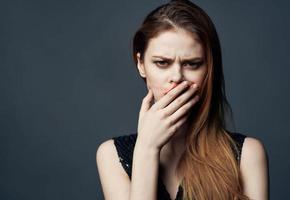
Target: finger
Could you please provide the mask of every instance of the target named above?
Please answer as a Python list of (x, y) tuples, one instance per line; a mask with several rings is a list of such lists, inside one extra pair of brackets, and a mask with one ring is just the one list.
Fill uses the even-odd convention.
[(189, 86), (189, 83), (187, 82), (183, 82), (179, 84), (171, 90), (165, 95), (157, 102), (154, 104), (152, 109), (162, 109), (168, 105), (170, 103), (183, 91)]
[(171, 103), (166, 107), (164, 109), (165, 115), (168, 116), (172, 115), (175, 112), (183, 105), (187, 102), (192, 98), (194, 94), (197, 94), (198, 88), (199, 87), (195, 84), (191, 86), (186, 92), (179, 96)]
[(149, 89), (147, 95), (143, 98), (140, 110), (140, 113), (141, 115), (150, 109), (153, 98), (151, 97), (153, 97), (153, 93), (151, 89)]
[(194, 105), (196, 104), (199, 99), (199, 95), (195, 95), (194, 98), (191, 99), (186, 103), (182, 106), (175, 112), (171, 115), (170, 115), (169, 119), (172, 124), (175, 124), (179, 119), (183, 117), (183, 115), (188, 114), (190, 114), (190, 112), (189, 112)]
[(173, 133), (174, 133), (179, 130), (181, 126), (185, 123), (189, 116), (189, 113), (188, 113), (184, 115), (177, 120), (179, 121), (176, 121), (170, 129), (171, 129)]
[(171, 87), (167, 90), (164, 92), (164, 95), (168, 94), (167, 93), (178, 85), (177, 83), (173, 83)]

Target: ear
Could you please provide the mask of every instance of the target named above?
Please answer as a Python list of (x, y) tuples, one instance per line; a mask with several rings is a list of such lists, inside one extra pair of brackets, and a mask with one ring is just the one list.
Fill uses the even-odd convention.
[(140, 57), (140, 53), (137, 53), (137, 66), (139, 73), (141, 76), (141, 77), (146, 78), (146, 74), (144, 64), (144, 62), (142, 62)]

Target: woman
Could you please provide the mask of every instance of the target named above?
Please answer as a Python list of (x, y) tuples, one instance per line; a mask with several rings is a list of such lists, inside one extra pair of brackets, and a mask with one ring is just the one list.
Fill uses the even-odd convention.
[(139, 114), (138, 127), (138, 132), (113, 138), (102, 143), (97, 150), (96, 160), (105, 199), (120, 200), (193, 199), (201, 200), (216, 199), (222, 200), (233, 199), (248, 199), (263, 200), (268, 199), (267, 159), (263, 145), (259, 140), (239, 133), (233, 133), (226, 130), (225, 119), (225, 113), (230, 110), (225, 94), (220, 44), (214, 25), (206, 13), (196, 5), (186, 0), (181, 0), (170, 2), (155, 9), (146, 17), (142, 25), (135, 35), (133, 41), (133, 56), (139, 73), (145, 82), (149, 93), (144, 97)]

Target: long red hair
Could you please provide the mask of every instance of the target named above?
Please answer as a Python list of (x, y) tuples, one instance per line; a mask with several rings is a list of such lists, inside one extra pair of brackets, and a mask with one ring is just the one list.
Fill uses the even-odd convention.
[(183, 198), (187, 200), (199, 200), (220, 199), (224, 200), (231, 199), (250, 199), (243, 194), (242, 181), (238, 162), (234, 151), (237, 147), (235, 142), (228, 133), (226, 129), (225, 114), (228, 113), (232, 118), (232, 110), (226, 98), (222, 62), (220, 43), (215, 27), (209, 16), (199, 7), (193, 3), (187, 0), (174, 0), (166, 4), (162, 5), (151, 11), (135, 34), (133, 40), (133, 56), (135, 64), (137, 64), (137, 53), (141, 53), (141, 60), (144, 59), (144, 55), (150, 39), (165, 31), (181, 28), (198, 36), (204, 48), (208, 70), (203, 84), (201, 88), (201, 99), (193, 109), (189, 118), (190, 122), (190, 128), (186, 136), (186, 148), (178, 164), (176, 172), (179, 176), (183, 177), (181, 185), (184, 192)]

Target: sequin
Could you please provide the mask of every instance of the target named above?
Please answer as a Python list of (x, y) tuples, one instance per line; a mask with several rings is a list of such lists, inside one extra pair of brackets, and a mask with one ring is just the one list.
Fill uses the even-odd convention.
[[(136, 133), (128, 135), (118, 136), (114, 138), (114, 143), (116, 147), (118, 154), (119, 160), (121, 163), (124, 169), (130, 178), (131, 180), (132, 163), (133, 157), (133, 153), (137, 137), (137, 133)], [(240, 163), (242, 146), (245, 138), (247, 136), (239, 133), (228, 132), (230, 133), (229, 135), (233, 138), (237, 145), (237, 149), (234, 150), (236, 160)], [(158, 199), (166, 200), (170, 200), (170, 198), (169, 194), (164, 186), (162, 186), (162, 182), (161, 181), (158, 185)], [(176, 200), (181, 200), (183, 195), (183, 189), (179, 187), (179, 192), (176, 198)]]

